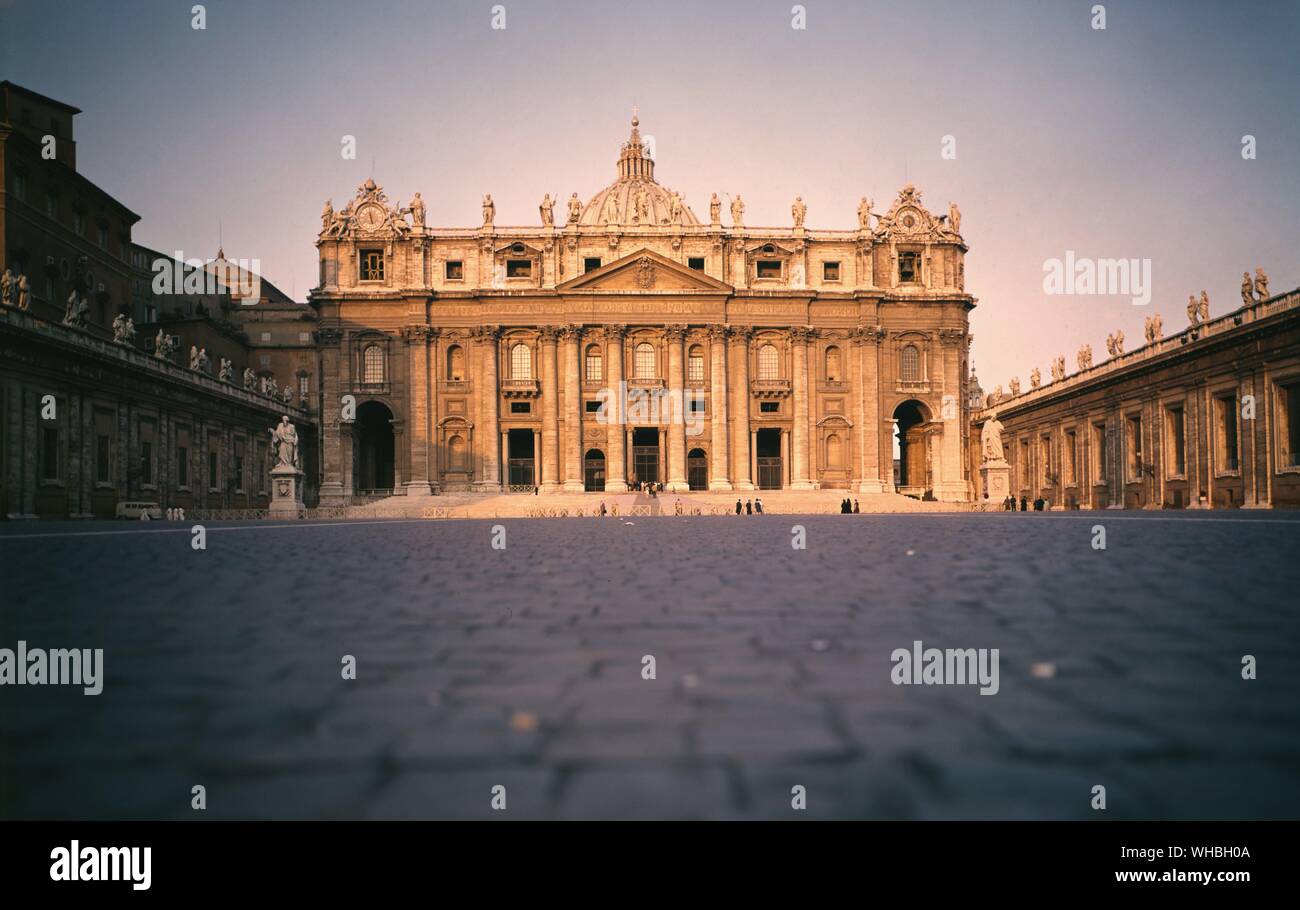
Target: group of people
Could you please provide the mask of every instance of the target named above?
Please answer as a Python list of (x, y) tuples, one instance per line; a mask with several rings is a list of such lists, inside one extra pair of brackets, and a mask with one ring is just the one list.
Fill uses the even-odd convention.
[[(763, 507), (761, 497), (754, 500), (745, 500), (743, 503), (743, 514), (763, 514)], [(742, 514), (742, 501), (738, 499), (735, 505), (735, 514), (738, 515)]]
[(841, 514), (860, 514), (859, 501), (846, 498), (840, 503), (840, 510)]
[(637, 489), (641, 492), (648, 494), (652, 498), (656, 498), (658, 493), (662, 491), (663, 487), (662, 483), (654, 481), (642, 481), (637, 484)]
[[(1013, 494), (1009, 494), (1003, 501), (1003, 509), (1007, 511), (1017, 511), (1017, 505), (1020, 512), (1028, 511), (1029, 504), (1025, 496), (1021, 496), (1018, 502), (1016, 498)], [(1046, 506), (1046, 502), (1041, 496), (1032, 503), (1034, 511), (1044, 511)]]

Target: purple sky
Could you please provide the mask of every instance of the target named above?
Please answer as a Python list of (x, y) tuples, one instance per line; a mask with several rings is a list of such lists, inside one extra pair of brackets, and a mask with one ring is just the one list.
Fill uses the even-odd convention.
[[(491, 29), (492, 3), (208, 2), (206, 31), (191, 29), (191, 2), (0, 0), (0, 76), (85, 109), (76, 121), (81, 171), (143, 216), (134, 237), (148, 247), (214, 256), (221, 224), (226, 255), (261, 259), (265, 276), (301, 300), (317, 279), (314, 238), (325, 197), (340, 205), (372, 173), (395, 200), (422, 191), (432, 226), (475, 226), (482, 192), (493, 193), (499, 224), (532, 224), (543, 192), (588, 198), (610, 181), (633, 103), (640, 106), (643, 133), (657, 138), (657, 177), (705, 216), (710, 192), (742, 193), (751, 225), (787, 225), (792, 197), (803, 195), (812, 228), (851, 228), (862, 194), (883, 209), (909, 179), (936, 213), (958, 202), (968, 245), (967, 288), (981, 300), (972, 317), (975, 362), (986, 391), (1061, 354), (1090, 342), (1100, 361), (1107, 332), (1123, 328), (1130, 349), (1140, 343), (1144, 316), (1161, 311), (1167, 331), (1183, 326), (1186, 295), (1207, 288), (1215, 316), (1237, 306), (1241, 271), (1264, 265), (1275, 293), (1300, 283), (1300, 2), (1106, 2), (1107, 29), (1091, 29), (1093, 1), (807, 2), (807, 30), (791, 29), (791, 2), (504, 0), (507, 29)], [(1046, 296), (1042, 263), (1069, 250), (1080, 256), (1151, 259), (1154, 282), (1152, 306), (1134, 307), (1127, 296)], [(344, 134), (357, 136), (357, 160), (339, 156)], [(956, 137), (957, 160), (940, 159), (941, 137)], [(1256, 136), (1258, 159), (1240, 156), (1244, 134)]]

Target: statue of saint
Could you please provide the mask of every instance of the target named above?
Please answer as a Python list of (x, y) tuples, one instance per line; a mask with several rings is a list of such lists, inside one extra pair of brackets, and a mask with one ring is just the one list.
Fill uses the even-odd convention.
[(17, 288), (18, 308), (24, 311), (28, 310), (30, 305), (30, 289), (26, 274), (20, 274), (18, 278)]
[(257, 384), (257, 377), (254, 371), (250, 368), (246, 368), (243, 373), (243, 386), (244, 390), (251, 392), (256, 390)]
[(1252, 280), (1249, 272), (1243, 272), (1243, 277), (1241, 287), (1241, 295), (1244, 307), (1251, 305), (1254, 301), (1252, 294), (1253, 290)]
[(1161, 315), (1158, 313), (1152, 317), (1153, 340), (1159, 340), (1162, 336), (1162, 331), (1163, 323)]
[(721, 203), (716, 192), (711, 195), (709, 207), (710, 213), (710, 220), (712, 224), (720, 224), (720, 215)]
[(414, 195), (410, 203), (409, 208), (414, 225), (419, 228), (424, 228), (426, 224), (426, 207), (418, 190)]
[(1267, 300), (1269, 296), (1268, 278), (1262, 267), (1257, 267), (1255, 274), (1255, 291), (1259, 301)]
[(1018, 377), (1013, 377), (1010, 381), (1009, 386), (1010, 394), (1013, 396), (1018, 396), (1021, 391), (1021, 384)]
[(1041, 385), (1041, 374), (1038, 368), (1036, 367), (1032, 369), (1030, 376), (1031, 389), (1038, 389)]
[(131, 344), (136, 334), (133, 321), (128, 315), (120, 313), (114, 318), (112, 325), (115, 343), (127, 345)]
[(13, 306), (14, 301), (15, 281), (14, 277), (9, 269), (5, 269), (2, 276), (0, 276), (0, 304), (6, 307)]
[(1122, 330), (1117, 330), (1114, 337), (1115, 355), (1122, 355), (1124, 352), (1124, 343), (1125, 337)]
[(549, 193), (546, 193), (539, 207), (541, 218), (542, 226), (553, 226), (554, 222), (553, 215), (554, 203)]
[(683, 213), (683, 200), (679, 193), (674, 192), (672, 197), (670, 215), (670, 224), (681, 224)]
[(861, 198), (857, 211), (860, 230), (866, 231), (870, 231), (870, 225), (872, 201), (865, 196)]
[(197, 366), (197, 370), (205, 374), (210, 373), (210, 359), (204, 347), (198, 351)]
[(568, 202), (568, 219), (570, 223), (575, 223), (579, 221), (583, 210), (583, 206), (575, 191)]
[(807, 210), (807, 206), (802, 200), (801, 196), (797, 196), (792, 206), (793, 223), (795, 228), (803, 228)]
[(233, 363), (227, 358), (221, 357), (220, 362), (219, 373), (218, 378), (220, 382), (229, 383), (232, 381), (233, 373)]
[(290, 421), (288, 415), (284, 415), (279, 425), (269, 431), (272, 438), (272, 450), (276, 459), (276, 466), (288, 466), (298, 468), (300, 464), (298, 445), (298, 437), (295, 427)]
[(620, 214), (617, 196), (611, 191), (606, 197), (602, 213), (602, 222), (608, 224), (612, 223), (616, 224), (620, 222)]
[(329, 232), (335, 220), (335, 213), (331, 201), (327, 200), (324, 205), (321, 215), (322, 226), (321, 233), (325, 234)]
[(1201, 322), (1206, 322), (1210, 320), (1209, 301), (1207, 292), (1204, 289), (1201, 293), (1199, 305), (1199, 317)]
[(493, 226), (495, 214), (495, 205), (489, 193), (484, 195), (482, 206), (483, 226)]
[(745, 207), (740, 195), (741, 194), (737, 194), (730, 207), (734, 227), (743, 227), (743, 215)]
[(960, 234), (961, 220), (961, 213), (958, 207), (955, 203), (950, 203), (949, 210), (949, 226), (954, 234)]
[(199, 354), (197, 346), (193, 345), (191, 347), (189, 358), (189, 366), (190, 370), (199, 370)]
[(1187, 307), (1187, 317), (1190, 325), (1195, 327), (1198, 323), (1198, 317), (1199, 307), (1195, 295), (1189, 295)]
[(981, 445), (984, 462), (997, 462), (1005, 460), (1002, 441), (1003, 424), (997, 419), (996, 412), (992, 412), (984, 424), (981, 433)]

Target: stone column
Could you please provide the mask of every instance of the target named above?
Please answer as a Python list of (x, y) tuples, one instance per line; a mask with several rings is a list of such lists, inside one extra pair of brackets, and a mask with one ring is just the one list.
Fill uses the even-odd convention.
[(625, 325), (607, 325), (605, 329), (607, 374), (610, 393), (606, 402), (606, 437), (609, 450), (606, 454), (606, 492), (627, 492), (626, 445), (624, 421), (625, 408), (623, 378)]
[(751, 429), (750, 438), (750, 457), (751, 475), (755, 489), (759, 487), (759, 476), (757, 462), (757, 435), (758, 429)]
[(667, 475), (666, 490), (670, 492), (684, 492), (690, 490), (686, 475), (686, 453), (685, 422), (687, 418), (684, 394), (684, 343), (686, 325), (669, 325), (665, 329), (669, 344), (668, 371), (668, 386), (670, 406), (667, 410), (670, 421), (667, 432)]
[[(858, 455), (861, 460), (859, 493), (880, 493), (892, 488), (892, 438), (882, 445), (882, 436), (886, 431), (879, 412), (879, 335), (873, 327), (858, 330), (854, 337), (855, 355), (859, 362), (859, 407), (858, 422), (861, 427), (861, 444)], [(882, 451), (889, 452), (887, 459), (890, 466), (890, 479), (887, 484), (882, 477)]]
[(726, 350), (727, 327), (715, 324), (709, 326), (711, 366), (710, 379), (710, 401), (711, 447), (709, 462), (710, 473), (709, 490), (728, 491), (733, 488), (729, 478), (728, 431), (728, 400)]
[(565, 415), (563, 423), (564, 492), (584, 492), (583, 468), (582, 425), (584, 410), (581, 392), (581, 371), (582, 367), (581, 344), (582, 330), (580, 326), (570, 325), (561, 330), (564, 349), (564, 363), (563, 372)]
[(808, 343), (814, 333), (810, 327), (803, 326), (791, 329), (794, 360), (792, 388), (793, 410), (792, 442), (793, 446), (793, 476), (792, 489), (803, 490), (814, 489), (810, 473), (809, 400)]
[(509, 429), (499, 429), (496, 438), (496, 452), (500, 469), (500, 482), (503, 489), (507, 491), (510, 481), (508, 466), (509, 454)]
[(790, 430), (782, 428), (781, 435), (782, 473), (782, 486), (787, 489), (790, 487), (791, 481), (790, 448)]
[[(969, 491), (962, 475), (961, 440), (963, 430), (961, 401), (962, 387), (960, 372), (961, 352), (965, 350), (966, 334), (963, 329), (940, 329), (942, 384), (939, 414), (935, 417), (943, 425), (939, 447), (941, 451), (940, 471), (934, 480), (935, 496), (942, 501), (969, 501)], [(1080, 467), (1076, 451), (1076, 475)]]
[(476, 331), (481, 357), (481, 374), (478, 382), (480, 405), (482, 409), (483, 429), (480, 438), (484, 447), (482, 458), (483, 474), (475, 485), (485, 491), (502, 488), (501, 458), (509, 455), (501, 455), (499, 435), (499, 401), (500, 393), (498, 385), (498, 326), (481, 326)]
[(541, 473), (541, 468), (542, 460), (541, 453), (544, 431), (534, 428), (533, 433), (534, 457), (533, 485), (540, 487), (539, 476)]
[[(323, 507), (341, 507), (347, 503), (344, 491), (342, 435), (351, 431), (350, 425), (341, 424), (342, 415), (340, 366), (342, 333), (334, 329), (322, 329), (317, 332), (317, 342), (321, 349), (322, 373), (321, 377), (322, 405), (321, 416), (323, 440), (322, 464), (323, 477), (319, 494), (319, 504)], [(258, 464), (255, 470), (264, 471), (264, 465)]]
[(430, 452), (431, 448), (430, 407), (431, 386), (429, 374), (429, 343), (435, 332), (428, 325), (411, 325), (404, 328), (402, 334), (406, 341), (409, 367), (407, 433), (409, 445), (409, 469), (405, 484), (406, 495), (420, 497), (432, 495), (433, 489), (430, 480)]
[(732, 466), (733, 488), (739, 490), (753, 490), (754, 486), (750, 474), (750, 447), (749, 402), (751, 395), (748, 372), (748, 351), (752, 330), (748, 327), (733, 327), (730, 336), (731, 344), (729, 355), (731, 370), (729, 378), (733, 394), (730, 411), (732, 431)]
[(540, 466), (540, 482), (541, 492), (548, 493), (559, 491), (559, 386), (557, 345), (559, 332), (555, 327), (542, 327), (540, 334), (543, 378), (541, 451), (537, 455)]

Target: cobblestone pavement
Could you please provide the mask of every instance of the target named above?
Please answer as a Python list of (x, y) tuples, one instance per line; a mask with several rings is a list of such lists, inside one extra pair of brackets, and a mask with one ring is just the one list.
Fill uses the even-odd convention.
[[(0, 529), (0, 647), (104, 647), (104, 694), (89, 698), (76, 687), (0, 687), (0, 817), (191, 818), (191, 786), (207, 787), (207, 818), (1093, 818), (1091, 788), (1105, 785), (1108, 818), (1300, 818), (1300, 622), (1300, 516), (1281, 513), (1124, 513), (505, 520), (507, 549), (491, 549), (493, 521), (209, 525), (206, 551), (193, 551), (188, 526), (9, 523)], [(928, 647), (999, 648), (1000, 692), (985, 696), (972, 686), (892, 685), (890, 653), (919, 639)], [(1243, 654), (1258, 658), (1258, 680), (1241, 679)], [(807, 527), (807, 550), (791, 548), (793, 523)], [(357, 657), (357, 680), (340, 678), (344, 654)], [(506, 786), (507, 811), (491, 810), (491, 789)], [(1093, 524), (1106, 525), (1107, 550), (1091, 548)], [(791, 810), (793, 786), (806, 787), (807, 811)], [(656, 657), (657, 679), (641, 678), (643, 654)]]

